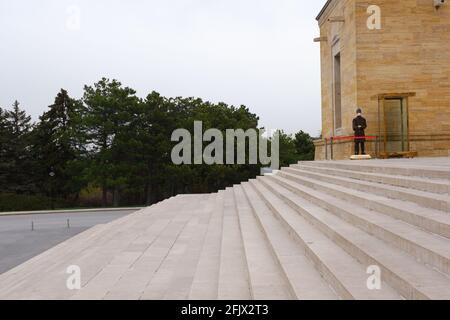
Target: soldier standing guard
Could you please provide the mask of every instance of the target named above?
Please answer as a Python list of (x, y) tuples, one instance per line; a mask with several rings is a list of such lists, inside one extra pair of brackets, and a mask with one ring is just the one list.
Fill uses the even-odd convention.
[(361, 148), (362, 155), (365, 155), (365, 130), (367, 127), (367, 123), (366, 119), (362, 117), (362, 109), (358, 108), (357, 112), (357, 116), (353, 121), (353, 128), (355, 135), (355, 155), (359, 155)]

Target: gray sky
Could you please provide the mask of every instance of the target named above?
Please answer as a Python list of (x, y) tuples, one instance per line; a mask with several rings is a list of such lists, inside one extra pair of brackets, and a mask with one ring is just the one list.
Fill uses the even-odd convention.
[(316, 136), (320, 129), (320, 67), (319, 46), (311, 40), (320, 34), (315, 18), (325, 1), (284, 0), (46, 0), (0, 0), (0, 106), (9, 108), (16, 98), (35, 120), (52, 102), (60, 88), (68, 89), (70, 96), (81, 98), (84, 84), (92, 84), (102, 77), (116, 78), (126, 85), (135, 88), (139, 96), (144, 97), (154, 89), (166, 96), (196, 96), (212, 102), (222, 101), (234, 105), (244, 104), (261, 117), (260, 125), (295, 132), (302, 129)]

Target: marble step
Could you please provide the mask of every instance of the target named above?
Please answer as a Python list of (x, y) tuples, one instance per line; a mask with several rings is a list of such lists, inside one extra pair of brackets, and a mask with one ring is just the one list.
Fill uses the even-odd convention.
[(373, 194), (392, 199), (412, 202), (420, 206), (450, 213), (450, 198), (448, 194), (438, 194), (401, 187), (381, 184), (372, 182), (368, 182), (346, 177), (339, 177), (323, 173), (311, 172), (308, 168), (304, 170), (297, 168), (286, 168), (282, 171), (292, 174), (302, 176), (320, 181), (337, 185), (369, 194)]
[(450, 192), (450, 182), (446, 180), (415, 177), (410, 177), (398, 175), (383, 174), (379, 172), (372, 173), (360, 171), (341, 169), (330, 167), (315, 166), (311, 163), (307, 162), (303, 162), (300, 164), (291, 165), (292, 168), (306, 170), (310, 172), (316, 172), (338, 177), (350, 178), (365, 181), (406, 188), (433, 193), (448, 195)]
[(340, 298), (348, 300), (352, 299), (361, 300), (393, 300), (402, 298), (391, 288), (385, 284), (381, 290), (370, 290), (367, 286), (367, 279), (370, 277), (367, 274), (367, 266), (362, 264), (346, 252), (306, 219), (291, 208), (284, 202), (282, 198), (277, 197), (267, 186), (260, 183), (266, 179), (256, 180), (250, 182), (254, 188), (264, 200), (274, 214), (282, 223), (285, 228), (302, 247), (306, 255), (323, 277), (335, 291)]
[(251, 288), (253, 299), (258, 300), (291, 300), (294, 298), (290, 286), (287, 282), (276, 260), (272, 254), (269, 244), (258, 224), (251, 207), (243, 191), (242, 186), (234, 186), (234, 192), (236, 209), (238, 213), (239, 222), (244, 248), (249, 276), (249, 280)]
[[(313, 189), (303, 187), (301, 192), (296, 192), (298, 186), (288, 186), (293, 182), (277, 177), (266, 177), (258, 180), (271, 192), (317, 228), (335, 243), (365, 266), (377, 266), (382, 270), (382, 279), (406, 299), (450, 299), (450, 277), (418, 261), (414, 255), (408, 253), (389, 242), (383, 241), (343, 218), (340, 214), (335, 212), (333, 206), (329, 206), (327, 210), (316, 204), (314, 199), (320, 199), (324, 201), (335, 201), (325, 194)], [(358, 208), (353, 207), (353, 211), (357, 212)]]
[(240, 231), (238, 215), (235, 205), (234, 193), (232, 188), (227, 188), (224, 193), (224, 203), (222, 240), (219, 277), (218, 292), (218, 300), (249, 300), (254, 299), (251, 287), (245, 255), (245, 251), (242, 238)]
[(362, 162), (340, 161), (323, 161), (307, 162), (308, 165), (321, 167), (342, 169), (355, 171), (396, 175), (411, 177), (416, 177), (438, 179), (442, 179), (448, 181), (450, 180), (450, 166), (437, 163), (432, 164), (428, 159), (425, 158), (421, 159), (415, 159), (415, 161), (395, 160), (374, 160)]
[(433, 209), (423, 207), (411, 202), (376, 195), (321, 181), (290, 173), (285, 171), (280, 171), (278, 176), (307, 187), (315, 189), (356, 206), (356, 205), (371, 211), (376, 211), (392, 218), (400, 220), (431, 233), (439, 235), (443, 237), (450, 238), (450, 216), (448, 213)]

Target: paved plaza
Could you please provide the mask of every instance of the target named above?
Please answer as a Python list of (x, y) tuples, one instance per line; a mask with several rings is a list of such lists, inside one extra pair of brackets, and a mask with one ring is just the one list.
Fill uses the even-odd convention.
[[(0, 214), (0, 274), (20, 264), (62, 242), (96, 225), (107, 223), (111, 221), (133, 212), (129, 210), (123, 211), (102, 211), (83, 213), (69, 213), (26, 215), (20, 215), (4, 216)], [(69, 229), (66, 221), (69, 220)]]

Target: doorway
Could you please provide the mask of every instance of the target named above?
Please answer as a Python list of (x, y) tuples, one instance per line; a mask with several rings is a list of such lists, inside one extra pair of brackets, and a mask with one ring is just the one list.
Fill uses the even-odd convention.
[(409, 135), (408, 112), (407, 98), (385, 98), (383, 105), (384, 105), (384, 132), (385, 152), (390, 153), (396, 153), (409, 152)]

